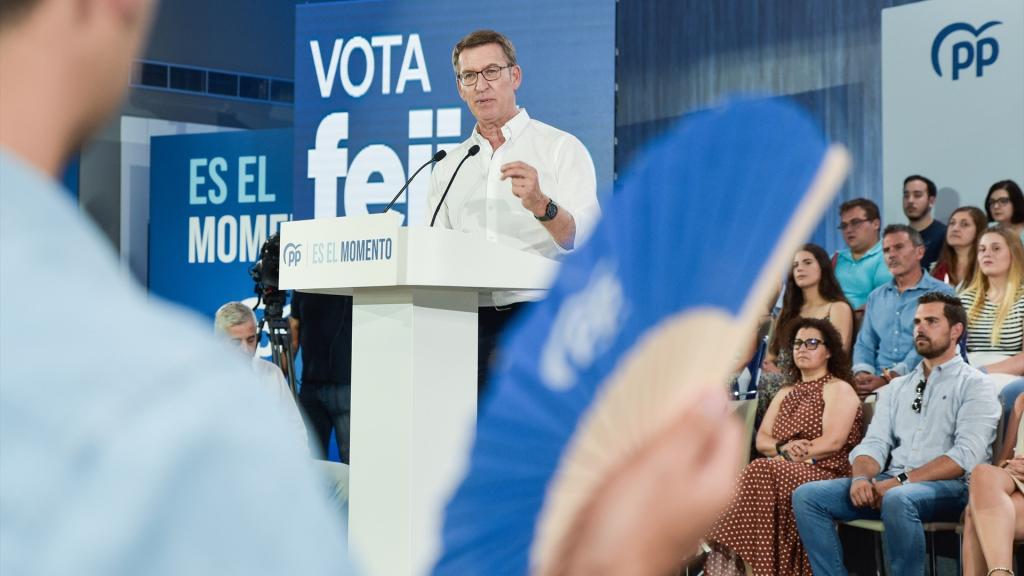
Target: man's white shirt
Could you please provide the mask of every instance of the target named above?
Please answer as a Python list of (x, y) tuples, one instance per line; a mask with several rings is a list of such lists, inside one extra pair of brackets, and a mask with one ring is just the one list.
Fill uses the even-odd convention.
[(258, 380), (285, 420), (287, 425), (291, 443), (295, 444), (297, 449), (301, 447), (300, 453), (306, 456), (310, 456), (307, 433), (303, 420), (292, 393), (280, 368), (275, 364), (254, 355), (252, 362), (252, 369), (256, 374)]
[[(480, 152), (467, 160), (458, 173), (441, 208), (435, 225), (480, 235), (489, 241), (556, 260), (568, 251), (558, 245), (547, 230), (512, 192), (511, 179), (501, 180), (501, 165), (520, 160), (536, 169), (541, 191), (575, 219), (575, 250), (586, 241), (600, 217), (600, 207), (597, 198), (595, 169), (589, 153), (580, 141), (572, 135), (531, 118), (524, 108), (501, 128), (505, 141), (496, 151), (475, 128), (470, 137), (448, 153), (447, 157), (434, 168), (431, 177), (428, 214), (432, 215), (453, 173), (469, 148), (475, 144), (480, 146)], [(514, 302), (537, 299), (536, 293), (522, 292), (495, 293), (493, 304), (501, 306)], [(490, 305), (485, 299), (480, 305)]]

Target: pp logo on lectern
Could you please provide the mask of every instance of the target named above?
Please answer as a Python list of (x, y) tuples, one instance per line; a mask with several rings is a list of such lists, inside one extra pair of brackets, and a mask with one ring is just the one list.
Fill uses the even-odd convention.
[(943, 77), (941, 62), (943, 58), (943, 44), (947, 37), (959, 32), (965, 32), (971, 35), (961, 34), (964, 39), (951, 44), (947, 53), (953, 81), (959, 80), (961, 71), (968, 70), (973, 67), (975, 71), (975, 77), (982, 77), (984, 73), (984, 68), (995, 63), (999, 55), (999, 43), (994, 37), (980, 37), (984, 32), (994, 26), (1001, 24), (1001, 21), (990, 21), (975, 29), (972, 25), (965, 22), (959, 22), (948, 25), (938, 32), (933, 42), (931, 50), (931, 60), (933, 69), (939, 77)]
[(298, 265), (302, 258), (301, 249), (301, 244), (289, 243), (284, 247), (282, 257), (286, 266), (292, 267)]

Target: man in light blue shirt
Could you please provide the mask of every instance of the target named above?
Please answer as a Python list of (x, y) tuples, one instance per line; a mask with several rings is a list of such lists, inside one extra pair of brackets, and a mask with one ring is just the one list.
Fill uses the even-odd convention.
[(866, 395), (889, 382), (896, 376), (906, 374), (921, 362), (913, 341), (914, 313), (921, 295), (934, 291), (953, 294), (953, 288), (924, 273), (920, 263), (925, 251), (923, 239), (918, 231), (907, 225), (896, 224), (886, 227), (882, 243), (887, 265), (894, 279), (874, 290), (868, 298), (864, 318), (855, 343), (853, 355), (853, 368), (856, 388), (861, 395)]
[(116, 109), (154, 7), (148, 0), (105, 1), (25, 0), (0, 10), (0, 575), (130, 575), (281, 574), (342, 575), (348, 571), (340, 516), (327, 500), (308, 459), (289, 444), (285, 422), (267, 394), (252, 389), (249, 369), (195, 317), (152, 299), (122, 272), (106, 238), (86, 220), (56, 180), (69, 154)]
[(989, 460), (1001, 409), (989, 378), (964, 362), (956, 346), (966, 324), (966, 313), (956, 297), (934, 291), (921, 297), (915, 315), (914, 344), (923, 361), (908, 375), (898, 378), (879, 391), (875, 413), (864, 440), (849, 454), (853, 467), (852, 478), (811, 482), (798, 487), (792, 498), (797, 525), (815, 576), (846, 575), (840, 543), (834, 523), (860, 519), (881, 519), (884, 525), (885, 552), (892, 574), (923, 575), (926, 555), (922, 522), (958, 521), (967, 500), (966, 479), (975, 466)]
[(836, 276), (848, 300), (855, 311), (862, 310), (868, 297), (873, 290), (891, 280), (892, 276), (885, 265), (879, 235), (881, 224), (879, 209), (875, 203), (865, 198), (858, 198), (846, 202), (839, 207), (841, 221), (839, 228), (848, 247), (836, 254), (834, 266)]

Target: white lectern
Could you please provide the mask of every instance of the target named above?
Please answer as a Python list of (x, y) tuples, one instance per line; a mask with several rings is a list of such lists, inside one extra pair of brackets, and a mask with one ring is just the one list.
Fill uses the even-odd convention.
[(463, 470), (476, 422), (477, 314), (479, 294), (498, 290), (547, 289), (557, 269), (557, 262), (487, 241), (482, 237), (444, 229), (401, 226), (402, 215), (392, 214), (288, 222), (281, 225), (280, 285), (284, 289), (353, 296), (352, 403), (349, 526), (350, 552), (371, 576), (425, 575), (437, 557), (443, 508)]

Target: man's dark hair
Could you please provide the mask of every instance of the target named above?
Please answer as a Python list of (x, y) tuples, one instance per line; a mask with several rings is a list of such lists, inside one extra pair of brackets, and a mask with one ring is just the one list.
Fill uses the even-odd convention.
[(1010, 223), (1017, 224), (1024, 222), (1024, 194), (1018, 184), (1012, 180), (1002, 180), (993, 184), (990, 188), (986, 196), (984, 205), (989, 222), (995, 222), (989, 205), (989, 201), (993, 193), (999, 190), (1005, 190), (1008, 194), (1013, 210)]
[(41, 1), (39, 0), (0, 0), (0, 32), (10, 24), (16, 21), (27, 13)]
[(883, 238), (888, 235), (902, 232), (907, 234), (912, 242), (913, 246), (917, 247), (924, 246), (924, 241), (919, 231), (908, 225), (904, 224), (890, 224), (884, 229)]
[(500, 46), (507, 60), (508, 65), (517, 65), (516, 51), (510, 40), (502, 34), (493, 30), (484, 29), (472, 32), (460, 40), (453, 49), (452, 58), (453, 66), (457, 74), (459, 71), (459, 64), (458, 60), (461, 52), (467, 49), (490, 44), (496, 44)]
[(925, 183), (927, 189), (927, 193), (930, 198), (936, 197), (937, 193), (937, 189), (935, 183), (928, 178), (922, 175), (915, 174), (907, 177), (903, 183), (905, 189), (906, 184), (912, 181), (917, 180)]
[(918, 305), (922, 304), (935, 303), (939, 302), (943, 303), (943, 313), (948, 322), (951, 327), (958, 323), (966, 329), (967, 323), (967, 315), (960, 299), (955, 296), (936, 291), (931, 291), (918, 298)]
[(839, 210), (840, 216), (850, 210), (858, 207), (863, 209), (868, 220), (880, 220), (880, 212), (878, 206), (872, 200), (865, 198), (856, 198), (845, 202), (841, 205)]

